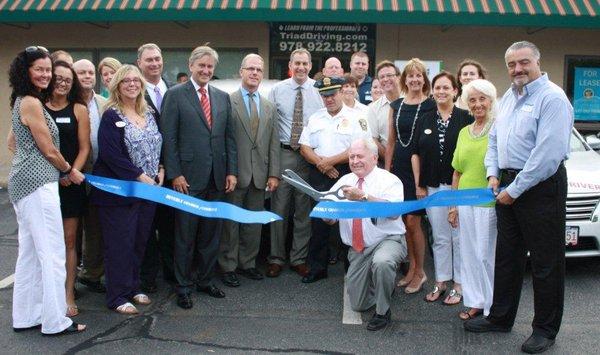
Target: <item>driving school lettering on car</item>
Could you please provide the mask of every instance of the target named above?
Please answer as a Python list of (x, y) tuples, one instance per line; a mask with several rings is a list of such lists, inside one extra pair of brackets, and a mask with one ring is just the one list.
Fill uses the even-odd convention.
[(600, 184), (587, 183), (581, 182), (573, 182), (569, 181), (568, 183), (569, 187), (575, 188), (590, 189), (588, 190), (600, 191)]

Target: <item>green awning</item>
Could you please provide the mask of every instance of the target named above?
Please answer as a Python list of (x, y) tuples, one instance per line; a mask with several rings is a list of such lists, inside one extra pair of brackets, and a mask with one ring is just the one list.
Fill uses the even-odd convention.
[(556, 27), (600, 28), (600, 20), (597, 16), (600, 11), (600, 0), (167, 0), (161, 1), (151, 0), (0, 0), (0, 23), (68, 22), (159, 21), (241, 21), (340, 22), (408, 24), (474, 25)]

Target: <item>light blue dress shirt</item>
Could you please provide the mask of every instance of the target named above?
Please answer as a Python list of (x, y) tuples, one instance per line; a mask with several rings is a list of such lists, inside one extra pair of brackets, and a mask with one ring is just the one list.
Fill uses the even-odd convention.
[(498, 115), (489, 135), (488, 150), (485, 159), (485, 164), (487, 171), (487, 177), (494, 176), (500, 178), (499, 169), (521, 169), (516, 178), (506, 189), (507, 193), (513, 198), (518, 198), (521, 194), (550, 177), (556, 172), (560, 163), (568, 157), (571, 133), (574, 121), (573, 108), (563, 90), (549, 80), (545, 72), (541, 77), (525, 85), (520, 97), (514, 84), (504, 95), (500, 101)]
[[(240, 89), (245, 106), (248, 112), (248, 113), (249, 118), (251, 114), (250, 103), (249, 91), (242, 87), (240, 87)], [(260, 117), (260, 100), (258, 91), (253, 92), (255, 95), (253, 99), (256, 105), (258, 114)]]
[(291, 128), (295, 103), (298, 87), (301, 87), (303, 98), (303, 123), (305, 128), (309, 117), (319, 109), (325, 106), (318, 91), (314, 86), (315, 81), (309, 78), (300, 86), (293, 78), (289, 78), (280, 82), (273, 87), (269, 95), (269, 100), (276, 106), (278, 117), (278, 129), (281, 143), (286, 144), (290, 144)]

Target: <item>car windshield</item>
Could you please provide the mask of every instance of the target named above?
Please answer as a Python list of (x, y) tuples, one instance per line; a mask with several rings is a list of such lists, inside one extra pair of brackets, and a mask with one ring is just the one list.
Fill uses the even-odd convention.
[(570, 151), (573, 152), (583, 152), (588, 150), (586, 145), (584, 144), (580, 135), (575, 133), (576, 132), (572, 132), (571, 136), (570, 145)]

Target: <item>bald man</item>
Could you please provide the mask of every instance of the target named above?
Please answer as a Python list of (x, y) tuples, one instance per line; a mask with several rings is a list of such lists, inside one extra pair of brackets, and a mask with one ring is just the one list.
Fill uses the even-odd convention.
[[(95, 292), (105, 293), (105, 287), (101, 282), (101, 278), (104, 272), (103, 259), (103, 245), (98, 222), (95, 206), (89, 204), (83, 220), (84, 231), (82, 249), (82, 259), (83, 267), (79, 274), (79, 282)], [(82, 89), (84, 99), (87, 104), (90, 120), (90, 135), (92, 148), (92, 152), (87, 169), (89, 172), (97, 157), (98, 151), (98, 145), (97, 134), (101, 117), (107, 100), (93, 91), (96, 83), (96, 73), (94, 64), (90, 60), (83, 59), (72, 64)]]
[(326, 77), (343, 77), (344, 75), (344, 70), (341, 63), (339, 59), (335, 57), (329, 57), (325, 62), (324, 67), (322, 70), (323, 75)]

